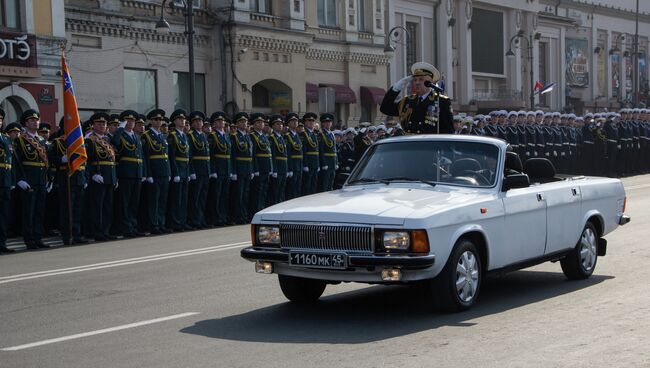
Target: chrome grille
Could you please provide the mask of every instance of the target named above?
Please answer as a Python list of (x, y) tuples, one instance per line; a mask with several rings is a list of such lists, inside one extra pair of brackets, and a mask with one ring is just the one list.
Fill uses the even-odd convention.
[(280, 225), (281, 239), (281, 247), (287, 249), (331, 250), (336, 250), (356, 252), (372, 252), (372, 228), (367, 226), (350, 226), (316, 225), (284, 224)]

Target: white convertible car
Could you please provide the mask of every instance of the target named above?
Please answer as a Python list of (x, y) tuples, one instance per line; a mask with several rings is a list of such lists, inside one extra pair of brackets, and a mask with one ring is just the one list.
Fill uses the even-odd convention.
[(342, 189), (293, 199), (265, 209), (255, 215), (252, 222), (252, 246), (242, 250), (241, 257), (254, 262), (257, 273), (277, 273), (282, 291), (289, 300), (299, 302), (315, 301), (321, 296), (327, 284), (343, 282), (382, 283), (423, 283), (440, 308), (449, 311), (465, 310), (476, 302), (484, 276), (488, 273), (510, 271), (549, 261), (559, 261), (564, 274), (570, 279), (585, 279), (593, 273), (598, 256), (605, 256), (607, 243), (603, 236), (631, 220), (625, 213), (626, 196), (622, 182), (617, 179), (590, 177), (559, 177), (548, 159), (534, 157), (523, 164), (516, 154), (507, 150), (507, 143), (499, 139), (470, 136), (433, 135), (392, 138), (380, 141), (371, 146), (352, 172)]

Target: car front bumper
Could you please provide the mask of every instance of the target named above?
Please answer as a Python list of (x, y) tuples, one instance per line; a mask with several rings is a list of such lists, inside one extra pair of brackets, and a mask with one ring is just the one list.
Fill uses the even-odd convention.
[[(409, 270), (414, 270), (426, 268), (433, 266), (435, 262), (435, 255), (430, 254), (420, 255), (398, 255), (352, 254), (347, 254), (348, 262), (348, 268), (362, 267), (365, 268), (379, 267), (384, 268), (388, 267)], [(248, 247), (241, 250), (241, 254), (242, 258), (252, 261), (262, 261), (284, 263), (289, 264), (289, 250)], [(294, 266), (299, 268), (301, 266)]]

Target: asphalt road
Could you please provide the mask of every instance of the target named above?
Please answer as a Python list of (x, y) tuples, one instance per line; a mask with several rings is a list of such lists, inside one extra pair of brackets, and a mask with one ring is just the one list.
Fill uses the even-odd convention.
[(624, 179), (628, 194), (628, 212), (634, 220), (608, 236), (608, 256), (600, 258), (593, 278), (577, 282), (566, 281), (558, 264), (549, 263), (486, 281), (479, 304), (468, 312), (456, 314), (435, 314), (415, 288), (347, 284), (328, 287), (321, 301), (308, 307), (288, 304), (280, 292), (276, 275), (256, 275), (252, 264), (239, 258), (239, 251), (249, 241), (249, 227), (243, 226), (0, 256), (0, 367), (365, 367), (397, 366), (402, 367), (650, 367), (650, 350), (647, 345), (650, 328), (650, 231), (648, 225), (650, 202), (650, 175)]

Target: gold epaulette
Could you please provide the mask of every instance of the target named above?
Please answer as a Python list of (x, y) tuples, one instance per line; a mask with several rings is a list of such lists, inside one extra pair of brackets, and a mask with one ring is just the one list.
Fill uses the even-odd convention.
[(445, 99), (451, 99), (447, 96), (442, 94), (438, 94), (439, 97)]

